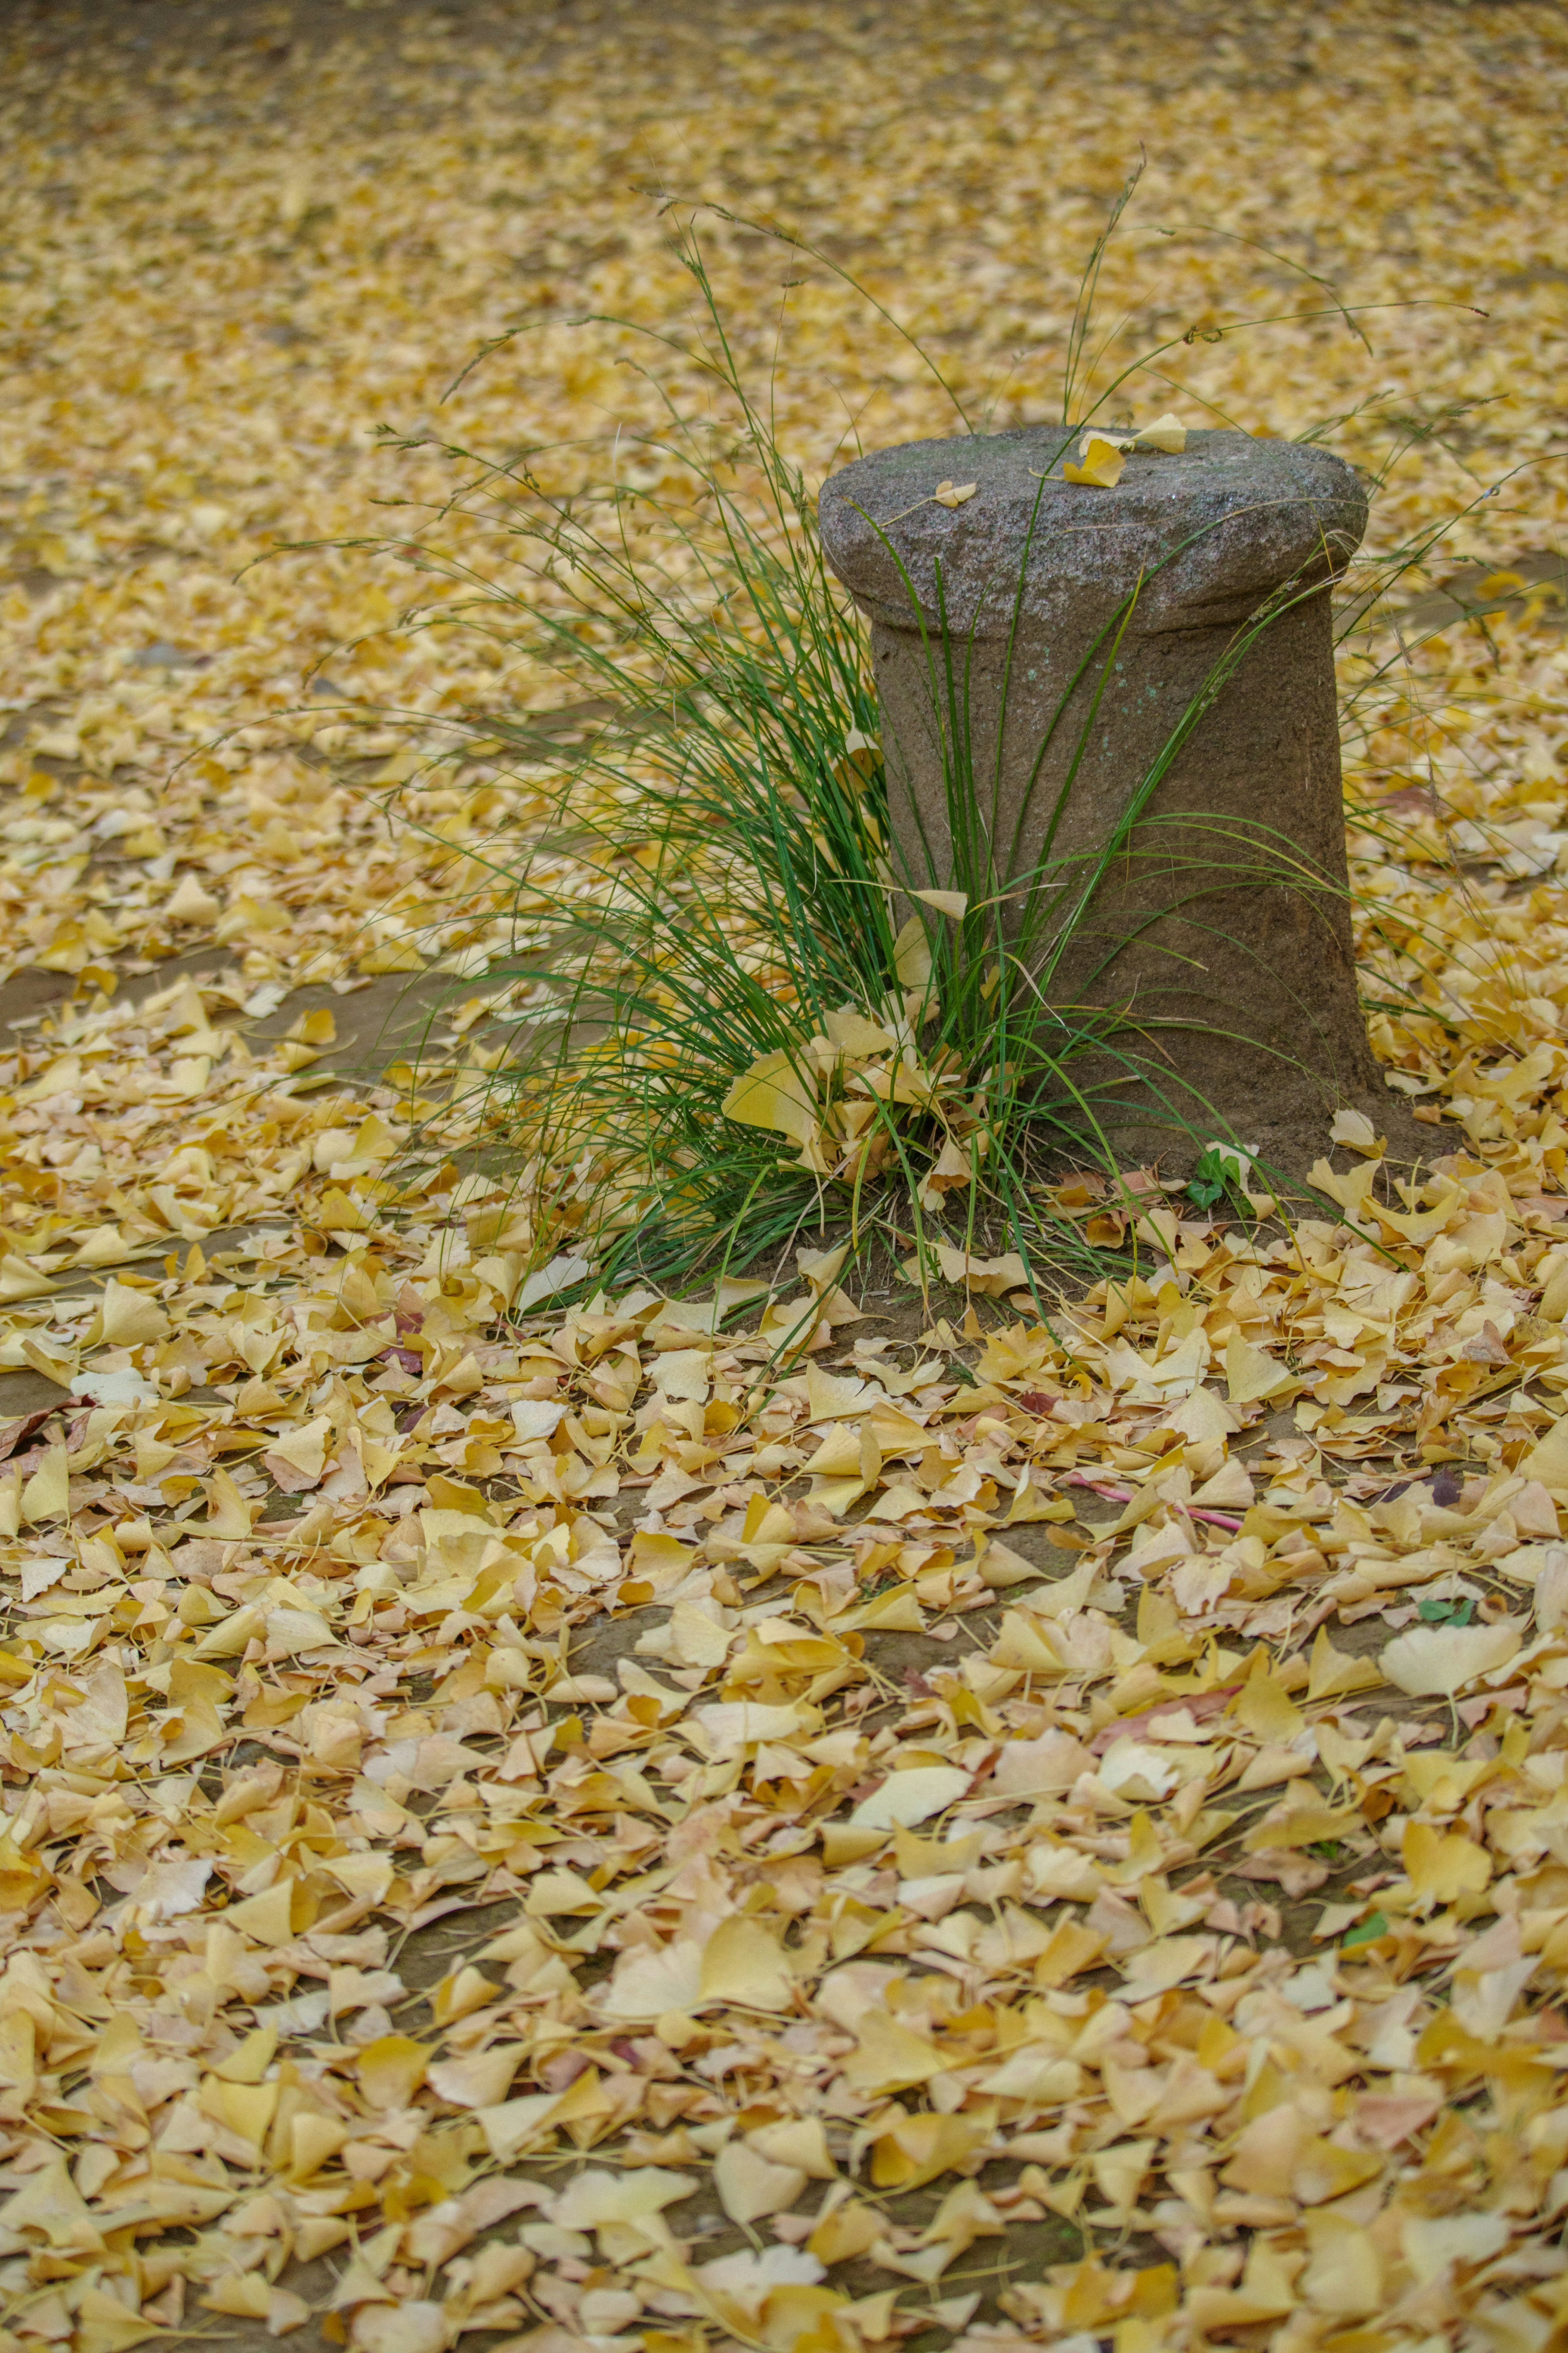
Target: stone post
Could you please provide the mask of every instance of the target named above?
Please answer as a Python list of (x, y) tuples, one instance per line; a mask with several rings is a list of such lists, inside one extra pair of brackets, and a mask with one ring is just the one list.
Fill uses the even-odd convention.
[[(1119, 1044), (1072, 1064), (1122, 1155), (1191, 1161), (1190, 1126), (1256, 1147), (1279, 1169), (1300, 1175), (1327, 1146), (1326, 1121), (1337, 1104), (1356, 1106), (1408, 1148), (1419, 1135), (1379, 1079), (1357, 1003), (1349, 911), (1328, 585), (1362, 540), (1367, 501), (1351, 469), (1324, 450), (1220, 429), (1190, 432), (1181, 453), (1133, 448), (1112, 487), (1063, 480), (1061, 430), (1033, 427), (990, 437), (917, 442), (860, 459), (825, 484), (818, 512), (827, 559), (868, 617), (888, 770), (895, 871), (912, 887), (972, 887), (978, 839), (1000, 892), (1046, 867), (1031, 918), (1016, 895), (1005, 913), (1009, 937), (1042, 980), (1048, 1008), (1119, 1012)], [(1138, 819), (1071, 918), (1139, 796)], [(972, 841), (954, 849), (950, 809), (956, 805)], [(1159, 1081), (1127, 1071), (1121, 1050), (1136, 1053)], [(1235, 659), (1257, 617), (1267, 625)]]

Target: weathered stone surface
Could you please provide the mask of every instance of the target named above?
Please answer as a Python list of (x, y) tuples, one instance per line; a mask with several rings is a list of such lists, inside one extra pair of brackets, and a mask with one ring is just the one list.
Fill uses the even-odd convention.
[[(898, 856), (911, 884), (975, 884), (951, 839), (949, 778), (988, 853), (994, 891), (1041, 875), (1034, 934), (1016, 896), (1008, 923), (1054, 1007), (1121, 1010), (1123, 1042), (1163, 1078), (1131, 1074), (1116, 1051), (1074, 1063), (1121, 1149), (1191, 1155), (1190, 1126), (1258, 1146), (1284, 1169), (1301, 1172), (1323, 1147), (1325, 1113), (1346, 1102), (1405, 1133), (1403, 1107), (1381, 1084), (1357, 1004), (1350, 930), (1328, 585), (1360, 543), (1367, 502), (1352, 471), (1324, 450), (1226, 431), (1192, 432), (1182, 454), (1133, 451), (1113, 489), (1065, 482), (1060, 430), (1033, 427), (999, 436), (911, 444), (857, 460), (824, 486), (819, 518), (828, 560), (870, 617)], [(1142, 795), (1136, 825), (1102, 872), (1105, 850)], [(952, 510), (931, 497), (944, 480), (977, 488)], [(1237, 646), (1262, 612), (1268, 624), (1236, 661)]]

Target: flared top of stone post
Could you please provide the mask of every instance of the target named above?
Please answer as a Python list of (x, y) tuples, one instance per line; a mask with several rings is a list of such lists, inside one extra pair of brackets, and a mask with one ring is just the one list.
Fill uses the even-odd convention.
[[(1351, 468), (1321, 448), (1221, 429), (1190, 431), (1181, 454), (1130, 449), (1121, 480), (1110, 489), (1064, 480), (1063, 458), (1077, 461), (1079, 435), (1037, 426), (994, 436), (915, 441), (852, 462), (825, 483), (818, 504), (821, 536), (831, 566), (870, 617), (894, 628), (946, 628), (950, 635), (997, 637), (1018, 621), (1033, 632), (1071, 614), (1074, 628), (1111, 614), (1138, 587), (1131, 628), (1137, 633), (1237, 625), (1284, 583), (1317, 586), (1339, 572), (1361, 542), (1367, 520), (1367, 498)], [(975, 485), (973, 496), (952, 508), (932, 500), (942, 484)]]

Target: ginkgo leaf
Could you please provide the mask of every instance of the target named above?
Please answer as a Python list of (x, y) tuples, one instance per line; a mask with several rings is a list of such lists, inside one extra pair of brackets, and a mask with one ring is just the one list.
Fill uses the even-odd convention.
[(1480, 1676), (1505, 1665), (1522, 1646), (1522, 1630), (1516, 1623), (1505, 1622), (1468, 1626), (1417, 1626), (1395, 1637), (1381, 1652), (1379, 1663), (1385, 1679), (1413, 1696), (1451, 1696)]
[(932, 969), (931, 955), (924, 926), (918, 916), (910, 916), (900, 930), (893, 945), (894, 970), (899, 982), (906, 987), (921, 987), (930, 981)]
[[(987, 1296), (999, 1297), (1008, 1291), (1022, 1288), (1028, 1282), (1028, 1270), (1020, 1255), (1014, 1251), (994, 1259), (971, 1258), (944, 1245), (938, 1245), (934, 1253), (943, 1280)], [(968, 1182), (973, 1171), (967, 1155), (954, 1154), (959, 1166), (952, 1172)]]
[(1563, 1416), (1552, 1423), (1541, 1439), (1526, 1453), (1518, 1467), (1521, 1477), (1538, 1481), (1553, 1494), (1568, 1493), (1568, 1416)]
[(779, 1048), (759, 1057), (730, 1086), (721, 1107), (726, 1116), (742, 1124), (777, 1131), (803, 1145), (816, 1136), (819, 1118), (814, 1089), (805, 1066), (797, 1067), (785, 1050)]
[(773, 2162), (745, 2141), (731, 2140), (720, 2150), (713, 2168), (714, 2186), (722, 2207), (732, 2221), (747, 2224), (792, 2206), (808, 2179), (803, 2169)]
[(170, 1328), (168, 1314), (158, 1300), (111, 1277), (105, 1286), (100, 1303), (102, 1341), (109, 1346), (131, 1346), (165, 1337)]
[(691, 2195), (699, 2185), (691, 2176), (667, 2168), (646, 2165), (617, 2172), (595, 2167), (579, 2173), (556, 2193), (546, 2211), (556, 2226), (570, 2230), (593, 2230), (609, 2223), (636, 2222), (659, 2213)]
[(831, 1044), (849, 1055), (867, 1056), (890, 1051), (897, 1042), (893, 1035), (879, 1023), (868, 1018), (852, 1005), (826, 1014), (824, 1024), (825, 1031)]
[(1461, 1895), (1480, 1894), (1489, 1883), (1493, 1865), (1486, 1848), (1458, 1831), (1441, 1831), (1430, 1823), (1412, 1820), (1405, 1825), (1401, 1850), (1405, 1870), (1417, 1894), (1447, 1905)]
[(742, 1914), (733, 1914), (719, 1923), (704, 1945), (701, 1960), (700, 1999), (705, 2003), (720, 2000), (738, 2002), (751, 2009), (781, 2010), (790, 2006), (794, 1980), (788, 1959), (777, 1940), (762, 1923)]
[(859, 1803), (850, 1819), (856, 1826), (891, 1831), (895, 1826), (912, 1827), (946, 1810), (969, 1791), (970, 1777), (962, 1767), (947, 1766), (918, 1766), (887, 1775), (879, 1788)]
[(975, 496), (977, 485), (973, 482), (964, 485), (955, 485), (952, 480), (944, 480), (931, 495), (934, 502), (952, 510)]
[(944, 2071), (944, 2057), (930, 2040), (915, 2033), (896, 2021), (872, 2009), (864, 2015), (858, 2024), (859, 2044), (843, 2062), (846, 2079), (857, 2088), (869, 2094), (881, 2094), (926, 2082)]
[(1171, 454), (1179, 454), (1184, 450), (1188, 429), (1172, 412), (1166, 412), (1148, 425), (1140, 428), (1136, 437), (1137, 446)]
[(1080, 446), (1080, 463), (1066, 459), (1063, 463), (1063, 479), (1071, 483), (1110, 488), (1115, 486), (1121, 477), (1127, 462), (1124, 448), (1100, 432), (1084, 435)]
[(1227, 1398), (1232, 1406), (1244, 1406), (1266, 1399), (1294, 1385), (1294, 1378), (1289, 1367), (1234, 1333), (1226, 1345), (1225, 1362)]
[(985, 2138), (987, 2127), (978, 2117), (930, 2114), (901, 2116), (895, 2105), (890, 2119), (872, 2147), (871, 2179), (876, 2188), (912, 2190), (964, 2161)]
[(967, 913), (969, 902), (967, 894), (961, 892), (934, 889), (911, 889), (908, 895), (956, 920), (960, 919)]
[(692, 2010), (701, 1999), (702, 1949), (693, 1939), (682, 1939), (665, 1948), (639, 1948), (623, 1955), (601, 2004), (605, 2015), (615, 2019), (655, 2021), (668, 2013), (681, 2013)]
[(802, 2117), (759, 2126), (746, 2134), (749, 2144), (776, 2166), (796, 2168), (811, 2179), (834, 2180), (838, 2173), (828, 2147), (825, 2125), (819, 2116)]
[(1352, 1107), (1342, 1107), (1335, 1114), (1331, 1129), (1332, 1140), (1372, 1157), (1381, 1157), (1386, 1146), (1386, 1138), (1378, 1136), (1371, 1121), (1364, 1113)]

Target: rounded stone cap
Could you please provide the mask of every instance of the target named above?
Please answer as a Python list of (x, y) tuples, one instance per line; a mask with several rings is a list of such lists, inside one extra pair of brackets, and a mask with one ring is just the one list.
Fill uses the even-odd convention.
[[(1135, 634), (1238, 624), (1285, 582), (1317, 586), (1337, 574), (1362, 541), (1368, 512), (1365, 492), (1349, 466), (1320, 448), (1220, 429), (1190, 430), (1181, 454), (1129, 449), (1121, 480), (1110, 489), (1064, 480), (1062, 459), (1079, 460), (1079, 433), (1037, 426), (999, 435), (911, 442), (860, 458), (829, 479), (819, 495), (819, 527), (827, 561), (865, 611), (889, 627), (947, 631), (988, 638), (1010, 629), (1016, 610), (1025, 628), (1100, 626), (1138, 587), (1131, 628)], [(942, 483), (975, 484), (974, 495), (952, 509), (932, 501)]]

